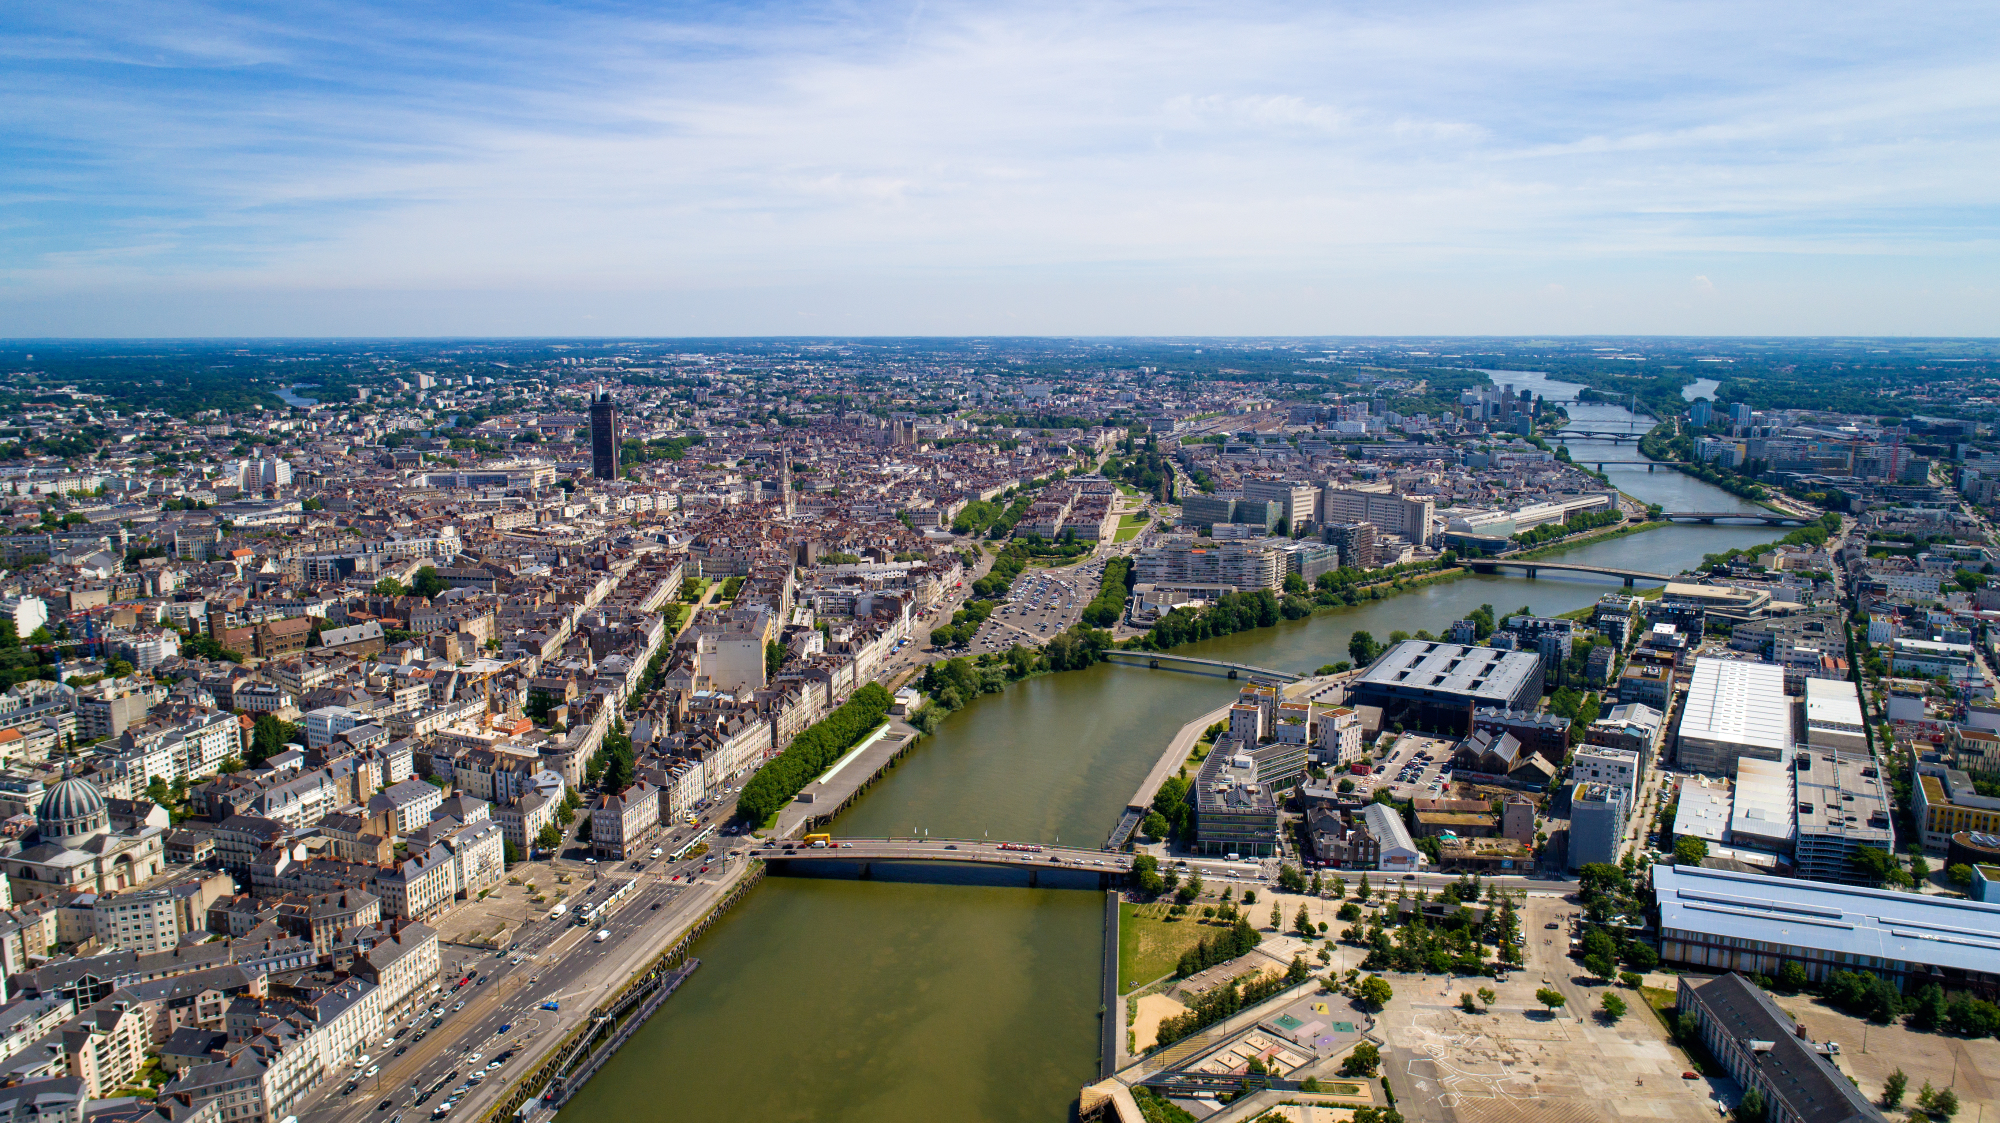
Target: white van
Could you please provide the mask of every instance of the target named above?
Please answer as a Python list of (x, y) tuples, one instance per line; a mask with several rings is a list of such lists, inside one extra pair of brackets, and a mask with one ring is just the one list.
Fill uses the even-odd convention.
[(596, 942), (604, 942), (611, 934), (608, 929), (598, 930), (594, 938)]

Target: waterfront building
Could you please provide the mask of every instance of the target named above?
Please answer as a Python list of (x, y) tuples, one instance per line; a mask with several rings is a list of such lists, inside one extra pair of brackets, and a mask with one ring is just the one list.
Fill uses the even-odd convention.
[(1542, 688), (1542, 659), (1536, 654), (1410, 639), (1396, 645), (1374, 662), (1354, 684), (1348, 700), (1352, 706), (1380, 706), (1384, 725), (1400, 723), (1405, 727), (1460, 734), (1470, 730), (1477, 707), (1526, 710), (1539, 701)]
[(1436, 500), (1426, 497), (1410, 497), (1383, 491), (1367, 490), (1329, 484), (1320, 492), (1319, 517), (1323, 524), (1366, 522), (1384, 531), (1420, 545), (1431, 542)]
[(1337, 549), (1340, 567), (1356, 569), (1371, 569), (1377, 567), (1379, 560), (1376, 525), (1366, 521), (1351, 522), (1328, 522), (1322, 526), (1322, 542)]
[(1304, 745), (1275, 744), (1253, 747), (1225, 734), (1202, 762), (1192, 793), (1196, 814), (1196, 848), (1203, 853), (1266, 857), (1276, 854), (1282, 789), (1294, 783), (1304, 770)]
[(1286, 564), (1277, 552), (1255, 542), (1228, 542), (1197, 545), (1195, 541), (1181, 540), (1140, 550), (1136, 561), (1137, 581), (1155, 586), (1200, 587), (1222, 591), (1282, 590)]

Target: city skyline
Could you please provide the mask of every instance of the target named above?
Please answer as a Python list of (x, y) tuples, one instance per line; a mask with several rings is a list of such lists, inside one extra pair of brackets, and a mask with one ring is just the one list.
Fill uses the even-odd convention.
[(1261, 4), (1217, 14), (1193, 7), (1106, 5), (1086, 10), (930, 3), (642, 13), (615, 5), (549, 5), (415, 14), (386, 8), (234, 10), (198, 5), (6, 15), (6, 51), (0, 336), (53, 336), (1726, 334), (1993, 335), (1992, 28), (1975, 6), (1845, 8), (1838, 18), (1700, 4), (1613, 12), (1559, 4), (1475, 4), (1426, 13)]

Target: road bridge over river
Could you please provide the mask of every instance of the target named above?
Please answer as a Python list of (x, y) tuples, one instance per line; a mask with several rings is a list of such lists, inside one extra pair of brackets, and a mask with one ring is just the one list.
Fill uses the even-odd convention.
[(787, 863), (823, 866), (840, 863), (855, 865), (857, 877), (872, 877), (872, 865), (882, 862), (971, 865), (1027, 870), (1034, 885), (1043, 870), (1098, 874), (1102, 882), (1120, 881), (1129, 874), (1131, 855), (1100, 849), (968, 839), (840, 839), (827, 846), (767, 846), (750, 849), (747, 856), (765, 861), (776, 872), (784, 872)]
[(1461, 563), (1477, 572), (1493, 572), (1503, 568), (1524, 571), (1528, 579), (1536, 578), (1540, 572), (1565, 573), (1587, 573), (1621, 578), (1626, 587), (1632, 587), (1640, 581), (1656, 584), (1664, 584), (1674, 579), (1672, 575), (1610, 567), (1558, 562), (1482, 557), (1467, 557)]
[(1711, 524), (1721, 521), (1752, 523), (1775, 526), (1804, 526), (1817, 520), (1811, 517), (1775, 512), (1726, 512), (1670, 511), (1662, 513), (1661, 518), (1673, 521), (1707, 523)]

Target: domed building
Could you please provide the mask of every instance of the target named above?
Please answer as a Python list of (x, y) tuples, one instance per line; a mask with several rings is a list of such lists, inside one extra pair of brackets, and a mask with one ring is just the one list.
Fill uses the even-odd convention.
[(129, 830), (113, 830), (108, 803), (99, 788), (83, 778), (67, 778), (49, 789), (36, 809), (37, 837), (33, 846), (2, 857), (13, 900), (87, 892), (105, 893), (135, 887), (159, 874), (165, 866), (164, 828), (141, 824)]
[(95, 786), (82, 779), (70, 778), (60, 782), (48, 791), (36, 813), (40, 841), (75, 848), (95, 837), (109, 832), (109, 814), (107, 801)]

